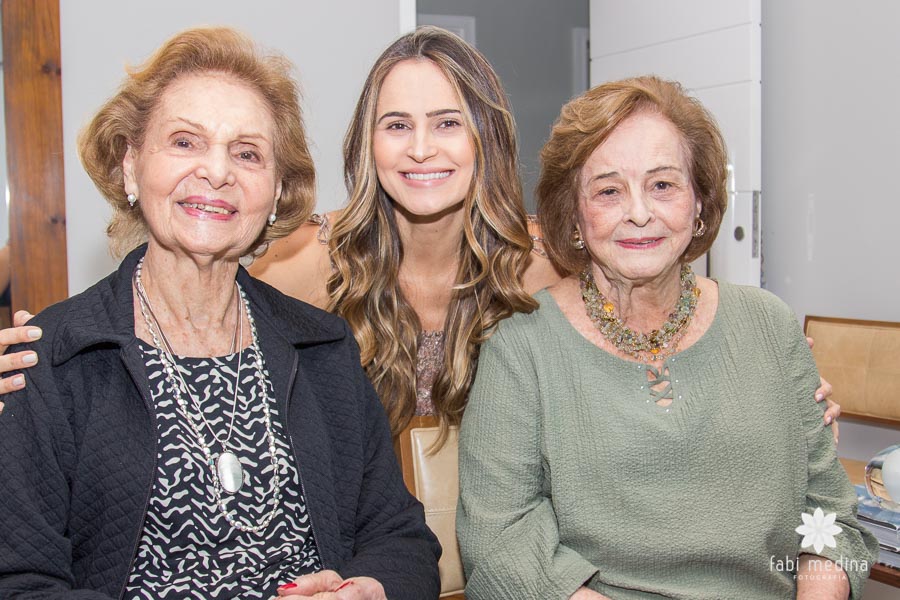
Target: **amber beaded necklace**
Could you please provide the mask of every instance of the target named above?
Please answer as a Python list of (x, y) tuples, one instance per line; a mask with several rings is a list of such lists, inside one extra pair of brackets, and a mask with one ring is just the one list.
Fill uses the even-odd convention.
[(637, 332), (628, 327), (616, 314), (614, 304), (605, 298), (597, 287), (590, 267), (586, 267), (580, 275), (580, 287), (587, 315), (601, 334), (619, 350), (643, 362), (661, 361), (677, 351), (677, 347), (695, 311), (701, 290), (696, 286), (696, 279), (689, 265), (683, 265), (680, 273), (681, 293), (674, 310), (661, 327), (646, 334)]

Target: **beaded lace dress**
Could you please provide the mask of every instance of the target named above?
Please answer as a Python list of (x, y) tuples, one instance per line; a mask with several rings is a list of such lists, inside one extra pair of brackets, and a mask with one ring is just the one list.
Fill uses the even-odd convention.
[(434, 406), (432, 400), (432, 388), (437, 375), (443, 362), (445, 334), (440, 330), (424, 331), (419, 334), (417, 340), (416, 393), (417, 400), (415, 415), (420, 416), (431, 415), (435, 414)]

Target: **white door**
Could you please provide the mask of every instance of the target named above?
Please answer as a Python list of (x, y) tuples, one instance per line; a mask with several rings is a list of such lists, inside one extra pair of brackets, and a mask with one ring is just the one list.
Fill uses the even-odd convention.
[[(638, 2), (623, 2), (619, 0), (590, 0), (590, 73), (591, 85), (635, 75), (652, 74), (679, 81), (715, 115), (726, 139), (732, 176), (729, 182), (729, 205), (716, 242), (709, 254), (709, 275), (735, 283), (760, 286), (761, 266), (760, 233), (761, 171), (761, 43), (760, 0), (642, 0)], [(703, 273), (705, 261), (701, 258), (695, 269)]]

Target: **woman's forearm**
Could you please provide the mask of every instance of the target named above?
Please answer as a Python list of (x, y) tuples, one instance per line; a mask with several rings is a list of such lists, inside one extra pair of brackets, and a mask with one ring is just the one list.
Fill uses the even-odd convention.
[(609, 598), (601, 594), (586, 587), (580, 587), (568, 600), (610, 600)]
[(849, 581), (842, 568), (829, 559), (816, 555), (802, 554), (800, 557), (797, 576), (797, 600), (845, 600), (849, 597), (850, 591)]

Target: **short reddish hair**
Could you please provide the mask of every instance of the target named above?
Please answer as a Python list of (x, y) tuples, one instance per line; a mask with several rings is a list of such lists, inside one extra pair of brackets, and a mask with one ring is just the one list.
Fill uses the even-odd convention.
[(258, 92), (270, 108), (275, 125), (274, 148), (276, 175), (282, 181), (282, 193), (276, 208), (277, 220), (272, 226), (265, 227), (251, 250), (259, 245), (288, 235), (308, 219), (315, 205), (315, 171), (302, 121), (297, 83), (293, 80), (291, 63), (280, 54), (261, 52), (249, 37), (233, 29), (220, 27), (185, 30), (169, 39), (143, 64), (130, 70), (116, 94), (106, 102), (79, 136), (78, 149), (85, 170), (113, 208), (113, 216), (107, 229), (113, 254), (121, 255), (146, 240), (147, 230), (141, 211), (129, 209), (125, 196), (122, 162), (128, 146), (140, 148), (143, 143), (147, 125), (163, 94), (174, 81), (184, 76), (209, 73), (224, 74)]
[(541, 153), (542, 168), (537, 190), (537, 209), (547, 254), (556, 267), (566, 274), (578, 273), (589, 260), (587, 253), (574, 249), (571, 238), (575, 227), (581, 169), (595, 149), (605, 141), (617, 126), (631, 115), (644, 110), (655, 111), (670, 121), (680, 133), (687, 151), (692, 187), (701, 204), (701, 216), (706, 226), (705, 234), (691, 241), (681, 260), (687, 263), (700, 256), (710, 248), (718, 232), (727, 204), (727, 154), (724, 140), (714, 118), (698, 100), (687, 95), (679, 83), (652, 76), (643, 76), (599, 85), (572, 100), (564, 106)]

